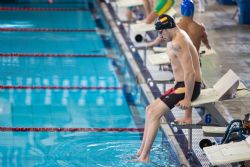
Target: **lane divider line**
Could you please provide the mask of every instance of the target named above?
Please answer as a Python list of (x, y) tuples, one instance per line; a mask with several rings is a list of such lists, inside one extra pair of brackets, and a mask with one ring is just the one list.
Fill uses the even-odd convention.
[(89, 9), (83, 8), (43, 8), (27, 7), (0, 7), (0, 11), (89, 11)]
[(6, 85), (0, 85), (0, 89), (56, 89), (60, 90), (58, 89), (65, 90), (122, 90), (122, 87), (117, 87), (113, 86), (109, 87), (97, 86), (89, 86), (91, 87), (83, 86), (13, 86), (9, 85), (5, 86)]
[(0, 127), (0, 131), (4, 131), (4, 132), (8, 131), (13, 132), (143, 132), (144, 130), (144, 128), (41, 128), (23, 127)]
[(68, 29), (52, 28), (0, 28), (0, 31), (5, 31), (9, 32), (13, 31), (22, 32), (97, 32), (97, 30), (95, 29)]
[(0, 53), (0, 57), (108, 57), (108, 55), (102, 54), (56, 54), (40, 53)]

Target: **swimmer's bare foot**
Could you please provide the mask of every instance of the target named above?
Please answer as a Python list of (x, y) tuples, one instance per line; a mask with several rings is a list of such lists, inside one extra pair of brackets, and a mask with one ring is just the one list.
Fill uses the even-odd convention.
[(141, 154), (142, 150), (138, 150), (138, 153), (137, 151), (136, 155), (138, 158)]
[(177, 120), (176, 118), (174, 122), (177, 124), (183, 125), (184, 124), (192, 124), (192, 118), (178, 118)]
[(135, 155), (127, 155), (122, 158), (127, 159), (130, 161), (128, 162), (136, 162), (136, 161), (138, 157), (138, 156), (134, 154)]
[(137, 160), (138, 162), (147, 163), (149, 162), (149, 156), (145, 157), (145, 158), (140, 156)]

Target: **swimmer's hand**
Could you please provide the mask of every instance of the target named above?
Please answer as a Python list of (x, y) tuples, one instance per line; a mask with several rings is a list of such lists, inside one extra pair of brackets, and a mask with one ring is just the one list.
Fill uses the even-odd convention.
[(152, 48), (156, 45), (154, 41), (150, 42), (149, 41), (146, 45), (147, 48)]
[(206, 44), (206, 48), (210, 50), (211, 48), (212, 47), (208, 44)]
[(191, 101), (187, 99), (182, 99), (184, 100), (181, 100), (175, 105), (181, 109), (185, 110), (191, 107)]
[(161, 43), (163, 40), (159, 35), (156, 39), (150, 42), (149, 42), (146, 44), (148, 48), (151, 48)]

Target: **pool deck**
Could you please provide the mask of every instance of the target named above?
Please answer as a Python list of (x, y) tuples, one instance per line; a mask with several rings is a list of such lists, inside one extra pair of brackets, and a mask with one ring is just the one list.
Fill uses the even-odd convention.
[[(220, 5), (214, 0), (210, 0), (212, 1), (208, 1), (206, 13), (196, 13), (195, 18), (206, 26), (207, 31), (209, 40), (212, 48), (216, 51), (216, 54), (211, 55), (202, 57), (202, 65), (203, 79), (208, 87), (211, 87), (227, 70), (232, 69), (240, 78), (248, 89), (250, 88), (250, 77), (249, 73), (250, 67), (250, 25), (239, 25), (238, 23), (237, 6)], [(250, 106), (250, 98), (249, 93), (247, 96), (241, 97), (236, 98), (231, 100), (218, 102), (217, 105), (220, 106), (219, 113), (227, 122), (229, 122), (234, 119), (244, 119), (244, 115), (250, 112), (249, 108)], [(204, 166), (208, 166), (203, 160), (199, 158)], [(235, 13), (237, 15), (234, 17)], [(198, 155), (196, 156), (203, 157)]]
[[(202, 58), (203, 65), (202, 69), (203, 73), (203, 78), (208, 86), (212, 86), (227, 70), (231, 68), (240, 78), (244, 82), (249, 89), (250, 87), (250, 76), (249, 72), (250, 68), (250, 25), (238, 25), (238, 16), (233, 18), (238, 6), (233, 6), (219, 5), (216, 1), (208, 1), (207, 10), (205, 13), (196, 13), (196, 19), (203, 22), (207, 29), (207, 31), (212, 48), (216, 51), (217, 54), (212, 55)], [(242, 97), (228, 101), (223, 101), (222, 104), (227, 110), (232, 118), (233, 119), (243, 119), (245, 114), (249, 113), (250, 102), (250, 97), (248, 96), (246, 97)], [(230, 120), (231, 118), (225, 118), (226, 120)]]
[[(238, 15), (233, 18), (237, 8), (237, 6), (227, 6), (218, 4), (216, 0), (210, 0), (206, 5), (206, 12), (202, 13), (196, 12), (194, 18), (204, 24), (206, 28), (211, 47), (215, 50), (216, 53), (202, 57), (202, 67), (203, 79), (207, 87), (211, 87), (218, 79), (230, 69), (232, 69), (240, 78), (244, 82), (246, 87), (250, 89), (250, 77), (249, 73), (250, 67), (250, 25), (238, 25)], [(226, 122), (230, 122), (233, 119), (243, 119), (245, 114), (249, 113), (250, 102), (250, 97), (248, 94), (247, 96), (234, 99), (228, 101), (216, 102), (215, 107), (219, 112), (218, 113)], [(195, 129), (193, 132), (193, 149), (202, 166), (209, 166), (209, 163), (204, 154), (198, 147), (198, 143), (203, 137), (201, 129)], [(147, 86), (148, 81), (139, 74), (141, 70), (136, 67), (136, 72), (140, 84), (146, 89), (146, 93), (150, 91)], [(152, 76), (159, 73), (157, 66), (153, 66), (148, 63), (147, 62), (146, 67)], [(198, 113), (194, 111), (193, 118), (193, 123), (197, 122), (202, 119)], [(184, 114), (177, 111), (173, 111), (175, 117), (178, 117)], [(131, 60), (134, 65), (135, 63), (131, 54), (132, 53), (128, 53), (130, 62)], [(143, 60), (143, 51), (138, 51)], [(187, 138), (187, 130), (183, 130), (183, 132)], [(148, 93), (151, 100), (153, 99), (152, 94)], [(158, 85), (159, 90), (162, 90), (162, 85)], [(186, 145), (187, 143), (178, 143), (181, 145)], [(175, 8), (178, 16), (178, 8)], [(191, 166), (197, 166), (197, 164), (191, 164)], [(169, 129), (168, 125), (165, 129)], [(127, 52), (130, 49), (126, 48)], [(170, 135), (171, 139), (172, 135)]]

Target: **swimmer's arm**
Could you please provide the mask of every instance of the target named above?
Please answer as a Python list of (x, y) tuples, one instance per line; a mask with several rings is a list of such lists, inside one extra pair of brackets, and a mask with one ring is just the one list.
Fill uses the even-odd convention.
[[(154, 22), (155, 20), (159, 15), (155, 10), (156, 7), (159, 1), (158, 0), (154, 0), (153, 3), (154, 8), (153, 6), (154, 9), (151, 9), (150, 13), (148, 14), (145, 20), (146, 25), (147, 24), (150, 24)], [(149, 0), (145, 0), (147, 1)]]
[(158, 14), (153, 11), (151, 11), (149, 15), (146, 17), (145, 22), (146, 24), (150, 24), (154, 22), (153, 21), (158, 17)]
[(211, 49), (211, 47), (208, 40), (208, 36), (206, 32), (205, 28), (203, 25), (203, 30), (204, 32), (201, 38), (202, 41), (208, 49)]
[(147, 47), (153, 47), (161, 43), (163, 40), (159, 35), (156, 39), (151, 42), (147, 43)]
[(192, 96), (195, 82), (195, 70), (194, 70), (192, 58), (191, 53), (189, 49), (189, 47), (187, 43), (182, 42), (180, 45), (176, 44), (173, 47), (173, 48), (175, 51), (178, 59), (182, 67), (184, 74), (185, 92), (185, 99), (189, 101), (191, 101)]
[(150, 14), (151, 10), (151, 5), (149, 1), (147, 0), (143, 0), (143, 4), (146, 15), (147, 16)]

